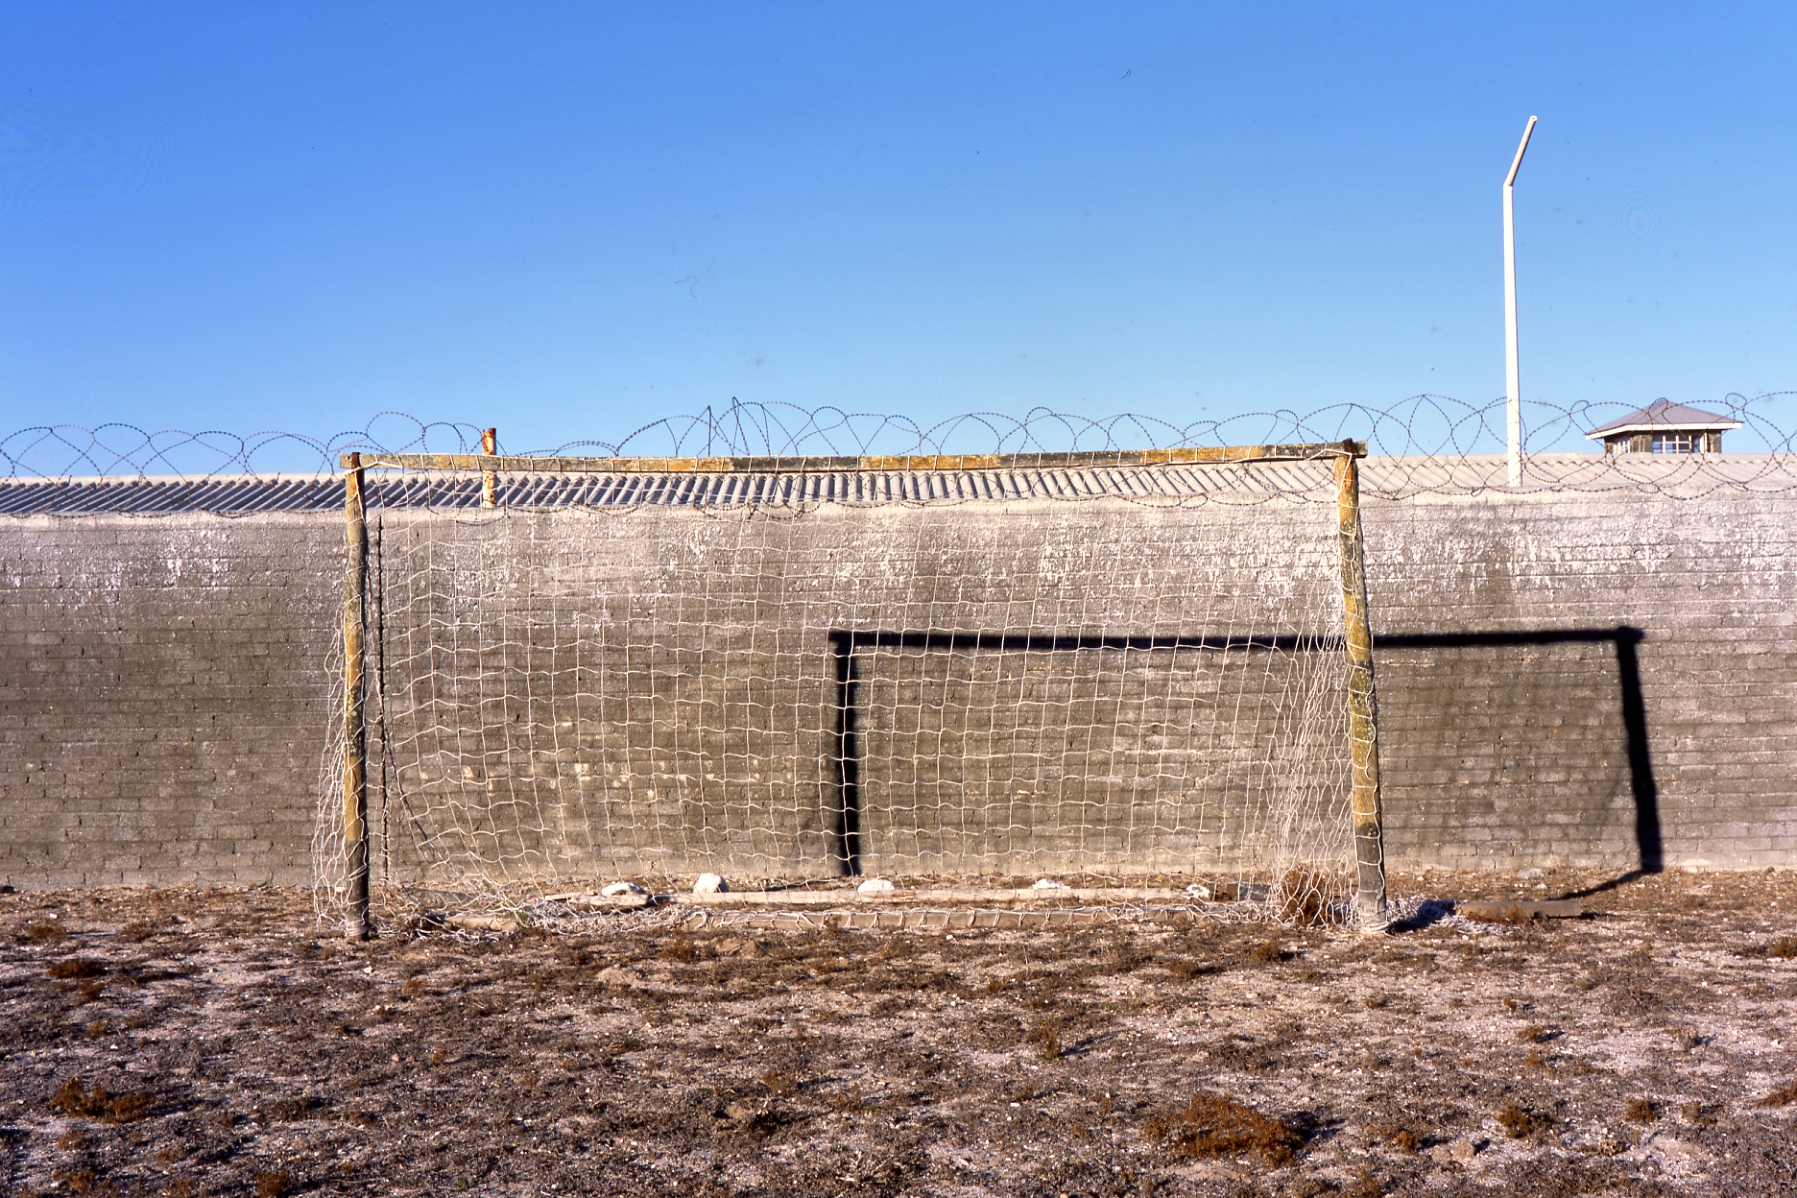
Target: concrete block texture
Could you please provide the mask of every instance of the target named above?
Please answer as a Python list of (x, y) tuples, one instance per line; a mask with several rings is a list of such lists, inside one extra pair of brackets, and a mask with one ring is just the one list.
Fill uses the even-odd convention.
[[(33, 887), (70, 883), (306, 882), (314, 794), (330, 696), (328, 663), (340, 616), (342, 524), (317, 517), (107, 516), (0, 520), (0, 608), (8, 636), (0, 641), (0, 795), (0, 881)], [(250, 777), (242, 764), (283, 762), (274, 779)]]
[[(1797, 499), (1719, 492), (1698, 498), (1620, 491), (1510, 502), (1505, 495), (1369, 504), (1366, 514), (1368, 573), (1377, 648), (1389, 852), (1397, 861), (1503, 867), (1559, 863), (1653, 868), (1693, 861), (1731, 868), (1792, 864), (1791, 854), (1768, 837), (1797, 796), (1791, 738), (1797, 722), (1797, 646), (1785, 602), (1797, 580), (1792, 551)], [(1489, 813), (1505, 834), (1471, 860), (1445, 844), (1472, 813)], [(1463, 786), (1443, 789), (1438, 779), (1476, 760), (1487, 772)]]
[[(370, 716), (391, 752), (370, 763), (377, 864), (425, 880), (451, 857), (530, 877), (728, 870), (799, 876), (836, 872), (849, 856), (866, 871), (1208, 870), (1263, 857), (1274, 813), (1300, 807), (1328, 820), (1346, 804), (1339, 673), (1323, 638), (1339, 632), (1331, 504), (1158, 506), (1110, 500), (850, 507), (724, 515), (698, 508), (381, 515), (372, 528)], [(1402, 865), (1788, 866), (1797, 836), (1797, 576), (1790, 553), (1797, 498), (1718, 491), (1695, 498), (1641, 492), (1368, 500), (1364, 513), (1379, 692), (1388, 857)], [(321, 762), (335, 715), (331, 678), (342, 610), (342, 521), (320, 515), (31, 517), (0, 524), (0, 881), (30, 887), (99, 880), (305, 883)]]

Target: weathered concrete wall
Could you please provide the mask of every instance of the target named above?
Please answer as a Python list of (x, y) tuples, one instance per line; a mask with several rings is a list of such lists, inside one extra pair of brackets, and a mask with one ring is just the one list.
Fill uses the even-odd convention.
[[(1202, 783), (1252, 790), (1242, 756), (1216, 752), (1177, 728), (1299, 677), (1301, 654), (1259, 657), (1233, 681), (1183, 664), (1206, 650), (1102, 638), (1190, 636), (1192, 610), (1230, 610), (1206, 588), (1249, 571), (1165, 522), (1220, 520), (1221, 507), (1162, 512), (1125, 504), (1080, 504), (1050, 519), (1023, 509), (826, 509), (797, 521), (722, 522), (681, 508), (626, 516), (515, 516), (455, 543), (477, 559), (535, 563), (465, 637), (424, 634), (426, 617), (465, 620), (468, 594), (420, 588), (426, 575), (399, 569), (406, 517), (388, 515), (383, 534), (388, 729), (426, 773), (408, 786), (419, 801), (473, 783), (499, 813), (465, 835), (525, 871), (551, 866), (543, 837), (586, 845), (587, 861), (676, 869), (721, 853), (827, 872), (841, 843), (831, 628), (1053, 629), (1072, 641), (1000, 650), (861, 645), (855, 681), (864, 863), (925, 859), (933, 852), (1030, 854), (1033, 862), (1150, 847), (1154, 865), (1256, 832), (1246, 823), (1182, 822), (1161, 796)], [(1795, 499), (1722, 493), (1684, 500), (1635, 493), (1369, 501), (1366, 522), (1378, 657), (1391, 855), (1405, 864), (1787, 865), (1797, 858), (1797, 631), (1793, 631)], [(0, 523), (0, 880), (18, 886), (172, 882), (304, 882), (340, 592), (341, 520), (319, 516), (34, 518)], [(1078, 578), (1101, 566), (1129, 578), (1115, 599), (1090, 594)], [(388, 859), (407, 864), (407, 810), (388, 815)], [(1276, 604), (1230, 632), (1288, 633)], [(775, 609), (808, 613), (787, 632), (757, 622)], [(491, 716), (484, 737), (450, 714), (472, 706)], [(706, 625), (706, 642), (640, 633)], [(493, 735), (505, 726), (536, 727), (547, 736)], [(1269, 543), (1292, 540), (1291, 516)], [(967, 727), (966, 711), (1000, 713)]]
[(341, 521), (295, 516), (143, 518), (106, 516), (0, 520), (0, 880), (19, 887), (195, 882), (225, 884), (307, 882), (313, 787), (319, 766), (327, 658), (340, 606)]
[(1493, 496), (1382, 503), (1367, 515), (1368, 558), (1376, 624), (1392, 847), (1402, 860), (1502, 867), (1556, 861), (1596, 864), (1791, 865), (1797, 857), (1797, 498), (1720, 492), (1692, 500), (1642, 494)]

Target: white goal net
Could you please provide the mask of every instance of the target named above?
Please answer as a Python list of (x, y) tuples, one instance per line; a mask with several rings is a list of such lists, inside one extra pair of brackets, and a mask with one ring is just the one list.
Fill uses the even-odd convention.
[[(1153, 885), (1320, 908), (1345, 902), (1356, 888), (1348, 663), (1344, 650), (1343, 548), (1329, 460), (1268, 465), (1163, 465), (972, 470), (505, 473), (486, 509), (478, 475), (370, 472), (365, 587), (361, 602), (368, 859), (376, 913), (402, 904), (515, 904), (628, 878), (652, 890), (689, 888), (695, 875), (720, 873), (737, 889), (879, 875), (904, 886), (987, 884)], [(342, 737), (328, 764), (317, 839), (319, 896), (327, 914), (339, 915), (360, 860), (345, 842)]]

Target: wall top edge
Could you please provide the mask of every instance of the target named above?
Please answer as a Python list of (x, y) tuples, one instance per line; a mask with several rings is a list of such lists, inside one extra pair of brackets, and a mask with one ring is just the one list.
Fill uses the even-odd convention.
[[(573, 473), (497, 471), (500, 507), (726, 507), (842, 505), (862, 506), (1116, 499), (1152, 503), (1333, 495), (1331, 462), (1343, 452), (1335, 442), (1328, 457), (1118, 462), (1115, 454), (1054, 466), (1019, 457), (1010, 467), (949, 467), (966, 459), (929, 459), (940, 468), (690, 471)], [(1428, 496), (1482, 495), (1491, 500), (1631, 492), (1797, 494), (1797, 454), (1621, 455), (1557, 452), (1528, 458), (1523, 487), (1509, 488), (1505, 455), (1368, 457), (1361, 468), (1362, 498), (1374, 501)], [(154, 476), (0, 480), (0, 516), (318, 513), (345, 509), (342, 477), (313, 475), (246, 475), (204, 477)], [(371, 508), (479, 507), (481, 488), (479, 472), (389, 469), (369, 472), (364, 490)]]

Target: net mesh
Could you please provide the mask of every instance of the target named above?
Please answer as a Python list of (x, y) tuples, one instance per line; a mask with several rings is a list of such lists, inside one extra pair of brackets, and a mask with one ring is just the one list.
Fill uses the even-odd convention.
[[(789, 477), (751, 501), (671, 502), (645, 485), (634, 499), (466, 508), (469, 479), (370, 484), (366, 680), (371, 868), (377, 920), (424, 907), (567, 913), (566, 898), (627, 878), (654, 890), (686, 890), (700, 873), (722, 874), (739, 893), (803, 884), (828, 888), (884, 875), (903, 889), (1064, 883), (1190, 887), (1198, 899), (1252, 899), (1268, 910), (1347, 918), (1353, 878), (1347, 683), (1335, 498), (1326, 462), (1275, 494), (1221, 490), (1123, 485), (1048, 499), (806, 499), (819, 488)], [(341, 831), (341, 735), (326, 753), (316, 845), (320, 914), (340, 916), (348, 867)]]

